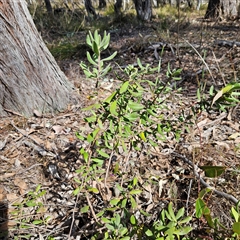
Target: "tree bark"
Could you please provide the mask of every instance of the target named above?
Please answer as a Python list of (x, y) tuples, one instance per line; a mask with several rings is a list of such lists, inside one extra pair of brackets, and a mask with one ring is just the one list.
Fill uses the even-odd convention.
[(209, 0), (209, 2), (207, 10), (205, 16), (206, 19), (213, 18), (219, 18), (217, 17), (226, 18), (237, 18), (235, 17), (239, 16), (240, 0)]
[(142, 20), (143, 21), (150, 21), (152, 16), (152, 11), (151, 0), (134, 0), (135, 7), (137, 14), (138, 19)]
[(40, 113), (62, 111), (70, 103), (73, 96), (73, 85), (67, 79), (58, 66), (55, 60), (45, 45), (35, 26), (27, 8), (27, 4), (25, 0), (18, 1), (0, 0), (0, 40), (1, 44), (0, 49), (0, 116), (6, 116), (9, 111), (17, 112), (27, 117), (33, 115), (33, 111), (37, 109)]

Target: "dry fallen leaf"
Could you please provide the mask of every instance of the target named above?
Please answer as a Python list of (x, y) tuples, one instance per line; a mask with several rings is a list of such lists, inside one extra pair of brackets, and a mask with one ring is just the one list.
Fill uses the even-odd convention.
[(7, 178), (9, 178), (15, 175), (17, 173), (6, 173), (1, 176), (0, 177), (0, 181), (2, 181)]
[(51, 128), (54, 130), (55, 134), (59, 134), (64, 133), (63, 128), (64, 130), (64, 127), (59, 125), (55, 125)]
[(14, 193), (10, 193), (6, 195), (7, 199), (9, 202), (13, 202), (17, 200), (19, 197), (20, 196), (18, 196)]
[(26, 189), (28, 188), (26, 183), (23, 179), (19, 178), (15, 178), (14, 183), (15, 185), (19, 187), (19, 190), (21, 194), (24, 194)]

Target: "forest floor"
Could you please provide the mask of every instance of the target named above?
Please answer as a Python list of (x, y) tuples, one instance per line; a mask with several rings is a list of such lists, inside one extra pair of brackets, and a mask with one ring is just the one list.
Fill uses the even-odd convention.
[[(81, 103), (70, 106), (64, 113), (42, 115), (36, 112), (35, 116), (27, 119), (15, 113), (6, 118), (2, 118), (0, 124), (0, 157), (1, 161), (0, 176), (0, 200), (2, 204), (1, 215), (8, 214), (3, 210), (8, 208), (9, 221), (1, 226), (1, 230), (8, 229), (9, 239), (26, 239), (26, 235), (31, 235), (31, 239), (90, 239), (96, 232), (107, 231), (104, 227), (100, 228), (97, 222), (96, 216), (116, 194), (115, 184), (122, 182), (128, 184), (135, 176), (142, 191), (141, 197), (135, 197), (138, 207), (150, 214), (141, 224), (149, 225), (156, 220), (160, 212), (171, 200), (176, 208), (185, 207), (186, 214), (194, 216), (190, 225), (195, 229), (189, 235), (189, 239), (217, 239), (216, 234), (223, 236), (229, 231), (222, 233), (210, 229), (204, 218), (196, 219), (194, 206), (200, 190), (205, 188), (196, 177), (192, 168), (185, 160), (189, 160), (198, 166), (222, 166), (226, 169), (221, 176), (213, 179), (201, 176), (213, 188), (233, 196), (236, 199), (240, 199), (240, 110), (238, 106), (226, 112), (214, 111), (201, 111), (196, 115), (188, 132), (183, 127), (179, 142), (170, 137), (156, 148), (143, 149), (144, 154), (133, 153), (124, 165), (125, 153), (115, 156), (120, 163), (119, 171), (123, 174), (115, 175), (112, 171), (107, 180), (108, 192), (104, 191), (104, 182), (91, 181), (91, 185), (97, 188), (99, 192), (73, 196), (72, 192), (80, 185), (74, 179), (80, 176), (75, 171), (84, 164), (78, 150), (85, 144), (75, 136), (81, 129), (88, 130), (84, 118), (87, 114), (81, 109), (106, 98), (122, 83), (115, 75), (122, 75), (119, 66), (124, 68), (129, 64), (136, 64), (138, 57), (145, 64), (157, 67), (161, 57), (161, 72), (150, 78), (160, 77), (163, 82), (167, 80), (166, 73), (169, 65), (171, 69), (182, 69), (181, 78), (176, 88), (182, 88), (181, 93), (173, 91), (165, 116), (173, 116), (182, 111), (191, 114), (191, 109), (198, 104), (197, 89), (205, 88), (207, 93), (211, 85), (220, 90), (227, 82), (239, 81), (240, 73), (240, 46), (230, 43), (240, 40), (240, 26), (238, 21), (230, 22), (211, 22), (196, 19), (178, 24), (173, 22), (167, 31), (160, 28), (161, 21), (156, 19), (152, 22), (144, 25), (119, 24), (115, 30), (110, 30), (111, 38), (109, 50), (106, 54), (119, 51), (112, 63), (113, 70), (96, 90), (94, 80), (87, 79), (79, 66), (80, 61), (87, 61), (85, 56), (86, 48), (84, 44), (86, 32), (76, 33), (74, 37), (79, 40), (79, 50), (68, 59), (58, 59), (59, 66), (74, 84), (81, 99)], [(213, 217), (218, 219), (229, 230), (233, 222), (229, 209), (235, 204), (224, 197), (211, 192), (205, 199)], [(92, 208), (85, 213), (80, 211), (86, 204)], [(49, 34), (42, 37), (49, 43), (52, 38)], [(41, 187), (38, 192), (33, 193), (40, 183)], [(227, 42), (216, 42), (221, 39)], [(42, 196), (37, 196), (42, 191)]]

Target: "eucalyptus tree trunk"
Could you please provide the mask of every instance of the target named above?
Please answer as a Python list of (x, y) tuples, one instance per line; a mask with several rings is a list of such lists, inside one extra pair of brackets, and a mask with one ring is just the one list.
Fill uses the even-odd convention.
[(240, 0), (209, 0), (209, 2), (207, 10), (205, 16), (205, 18), (219, 18), (217, 17), (226, 18), (234, 18), (239, 17), (240, 4)]
[(32, 116), (35, 109), (40, 113), (62, 111), (67, 107), (73, 97), (73, 85), (67, 79), (58, 66), (55, 60), (45, 45), (35, 26), (28, 10), (26, 0), (0, 0), (0, 85), (0, 116), (5, 116), (10, 112), (16, 112), (26, 116)]

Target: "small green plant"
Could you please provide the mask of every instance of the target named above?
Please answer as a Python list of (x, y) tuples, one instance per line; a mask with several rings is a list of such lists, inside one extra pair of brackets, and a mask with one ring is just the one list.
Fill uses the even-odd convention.
[(219, 109), (223, 111), (228, 107), (233, 107), (240, 103), (240, 100), (237, 98), (240, 94), (239, 89), (240, 91), (240, 83), (234, 82), (235, 83), (230, 83), (228, 84), (223, 88), (219, 91), (217, 93), (214, 97), (212, 101), (212, 107), (214, 103), (215, 104), (216, 104)]
[(185, 236), (190, 232), (191, 232), (193, 228), (189, 226), (184, 226), (185, 224), (189, 224), (192, 218), (190, 216), (184, 217), (183, 218), (185, 210), (184, 207), (178, 210), (177, 214), (175, 215), (173, 208), (173, 204), (171, 201), (168, 206), (168, 210), (162, 210), (160, 215), (160, 219), (154, 223), (152, 228), (145, 231), (145, 234), (150, 238), (148, 239), (169, 240), (180, 239), (180, 236)]
[[(26, 195), (21, 202), (17, 202), (13, 203), (14, 210), (12, 212), (11, 210), (11, 215), (12, 219), (13, 219), (19, 223), (17, 227), (17, 228), (22, 230), (26, 228), (26, 230), (31, 228), (35, 225), (39, 225), (46, 226), (51, 218), (52, 217), (46, 216), (44, 216), (45, 209), (43, 204), (42, 201), (42, 197), (46, 194), (46, 190), (41, 190), (41, 185), (38, 185), (34, 191), (29, 191)], [(29, 237), (32, 235), (30, 234), (25, 234), (24, 236), (22, 235), (21, 237)], [(29, 214), (29, 210), (31, 207), (31, 214)], [(33, 212), (34, 209), (34, 214)]]
[(206, 219), (208, 226), (214, 230), (215, 234), (216, 235), (220, 236), (222, 238), (223, 236), (227, 237), (231, 236), (232, 238), (229, 239), (240, 239), (240, 215), (239, 206), (240, 202), (237, 203), (236, 207), (232, 207), (231, 210), (231, 214), (235, 222), (233, 223), (232, 228), (233, 229), (229, 229), (222, 224), (220, 222), (218, 218), (212, 218), (211, 214), (211, 209), (207, 206), (207, 202), (203, 198), (208, 194), (213, 192), (210, 188), (206, 188), (202, 190), (201, 190), (195, 204), (196, 213), (196, 217), (199, 218), (203, 217)]
[(239, 201), (236, 206), (237, 207), (232, 207), (231, 209), (231, 213), (233, 218), (235, 222), (233, 224), (232, 229), (234, 233), (233, 236), (236, 237), (238, 238), (236, 239), (240, 239), (240, 201)]
[(91, 55), (87, 50), (87, 58), (90, 64), (93, 66), (91, 70), (89, 68), (84, 62), (81, 62), (80, 65), (84, 72), (84, 73), (88, 78), (92, 78), (96, 79), (96, 86), (94, 87), (98, 88), (99, 82), (106, 74), (108, 74), (111, 69), (111, 63), (106, 66), (104, 66), (104, 62), (112, 60), (115, 56), (116, 56), (117, 52), (114, 52), (113, 54), (106, 58), (101, 59), (101, 53), (108, 48), (110, 41), (110, 34), (105, 31), (104, 32), (103, 39), (96, 29), (93, 35), (89, 30), (89, 34), (87, 35), (86, 42), (93, 52), (93, 53), (92, 57)]
[[(183, 218), (184, 213), (184, 209), (180, 209), (175, 216), (171, 202), (167, 209), (162, 211), (160, 220), (147, 227), (136, 216), (136, 212), (144, 217), (150, 217), (148, 213), (138, 209), (138, 198), (142, 191), (140, 186), (136, 177), (129, 181), (125, 179), (126, 171), (131, 154), (135, 152), (139, 156), (143, 150), (148, 155), (148, 149), (157, 147), (160, 143), (166, 141), (170, 137), (177, 141), (179, 140), (183, 123), (188, 121), (181, 113), (166, 117), (168, 110), (167, 104), (168, 99), (174, 97), (179, 90), (173, 90), (175, 81), (179, 80), (181, 75), (181, 69), (172, 70), (169, 65), (166, 74), (167, 81), (164, 82), (158, 77), (161, 69), (161, 61), (157, 67), (151, 67), (150, 64), (143, 65), (139, 58), (137, 60), (137, 66), (131, 64), (122, 70), (124, 77), (121, 84), (105, 99), (85, 108), (87, 115), (85, 119), (86, 125), (76, 135), (82, 141), (83, 145), (80, 152), (85, 163), (77, 172), (79, 175), (79, 179), (75, 179), (79, 186), (74, 191), (75, 195), (84, 193), (87, 199), (89, 195), (101, 194), (105, 200), (105, 208), (94, 214), (90, 207), (86, 205), (82, 207), (80, 211), (84, 213), (91, 211), (97, 223), (106, 230), (98, 233), (91, 239), (98, 239), (99, 233), (103, 239), (129, 239), (135, 236), (141, 239), (143, 235), (150, 239), (173, 239), (186, 234), (191, 231), (191, 227), (185, 227), (184, 224), (190, 221), (191, 217)], [(90, 71), (88, 67), (81, 63), (83, 69), (87, 77), (92, 77), (97, 79), (96, 88), (98, 85), (99, 79), (110, 71), (110, 65), (104, 68), (103, 62), (106, 60), (101, 60), (100, 52), (108, 46), (110, 38), (109, 37), (105, 40), (99, 40), (99, 35), (95, 31), (94, 36), (90, 33), (87, 38), (88, 45), (91, 46), (94, 53), (93, 57), (87, 52), (88, 61), (93, 65), (93, 70)], [(111, 197), (109, 186), (107, 182), (109, 175), (114, 175), (115, 179), (115, 183), (114, 188), (116, 197)], [(158, 76), (155, 79), (148, 80), (147, 76), (155, 74)], [(113, 162), (114, 156), (120, 156), (124, 159)], [(104, 188), (106, 196), (103, 193), (102, 188)], [(107, 37), (106, 32), (103, 39)], [(95, 187), (97, 182), (98, 189)], [(109, 57), (112, 59), (113, 55)]]
[[(90, 115), (84, 119), (93, 131), (86, 135), (79, 133), (77, 136), (82, 140), (87, 142), (95, 147), (97, 155), (102, 159), (109, 159), (110, 155), (105, 151), (111, 152), (118, 151), (120, 148), (127, 152), (133, 149), (140, 150), (142, 145), (148, 143), (153, 146), (157, 146), (157, 142), (166, 140), (168, 133), (175, 134), (176, 141), (179, 139), (181, 131), (178, 126), (180, 120), (182, 123), (185, 119), (180, 115), (178, 119), (174, 116), (175, 119), (165, 119), (163, 112), (168, 110), (164, 103), (171, 92), (173, 91), (169, 83), (162, 83), (158, 78), (154, 81), (149, 81), (144, 78), (146, 74), (158, 72), (160, 67), (152, 68), (149, 65), (143, 66), (138, 58), (138, 68), (131, 65), (124, 69), (129, 79), (123, 83), (108, 97), (104, 100), (96, 104), (90, 106), (84, 109), (90, 112)], [(80, 153), (83, 153), (84, 158), (88, 158), (87, 154), (82, 148)], [(171, 73), (175, 78), (177, 74)], [(171, 81), (172, 77), (168, 76)]]

